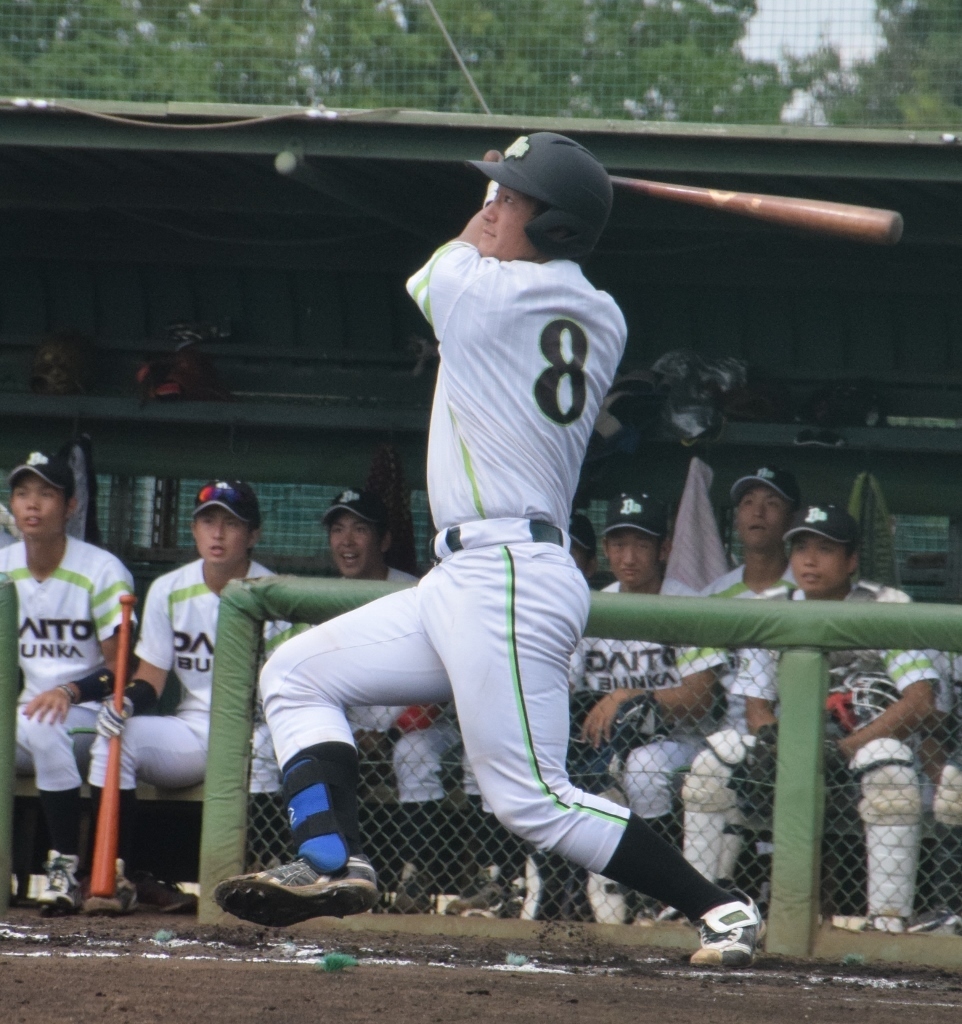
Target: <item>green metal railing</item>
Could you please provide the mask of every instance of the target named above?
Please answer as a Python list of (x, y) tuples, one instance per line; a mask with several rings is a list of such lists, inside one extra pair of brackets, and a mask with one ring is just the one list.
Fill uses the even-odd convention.
[[(962, 607), (940, 605), (756, 602), (593, 594), (587, 634), (615, 638), (640, 638), (666, 644), (768, 648), (784, 651), (779, 668), (780, 734), (773, 827), (774, 848), (767, 950), (792, 955), (808, 955), (817, 949), (824, 796), (823, 766), (824, 710), (828, 679), (826, 651), (857, 649), (957, 649), (962, 631)], [(209, 896), (219, 880), (244, 870), (248, 827), (248, 774), (253, 699), (262, 621), (272, 619), (318, 623), (403, 587), (389, 584), (275, 577), (251, 582), (233, 582), (223, 591), (219, 621), (201, 856), (201, 920), (221, 919)], [(898, 955), (922, 960), (937, 956), (937, 944), (907, 952), (902, 942)]]

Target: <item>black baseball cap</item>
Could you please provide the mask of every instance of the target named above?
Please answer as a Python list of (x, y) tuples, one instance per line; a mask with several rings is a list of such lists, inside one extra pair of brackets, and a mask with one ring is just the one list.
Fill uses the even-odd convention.
[(611, 500), (608, 506), (605, 530), (606, 535), (614, 530), (622, 528), (633, 528), (659, 538), (668, 536), (668, 506), (659, 499), (643, 494), (636, 496), (623, 493), (618, 497)]
[(255, 530), (261, 526), (261, 517), (257, 497), (249, 484), (238, 480), (212, 480), (200, 488), (196, 496), (192, 515), (196, 517), (204, 509), (215, 506), (223, 508)]
[(793, 473), (777, 467), (760, 467), (754, 473), (741, 477), (733, 484), (730, 494), (732, 503), (737, 505), (748, 490), (759, 485), (767, 486), (789, 502), (796, 509), (801, 503), (801, 493)]
[(361, 519), (374, 524), (381, 528), (386, 528), (388, 524), (388, 515), (386, 507), (379, 497), (371, 491), (348, 489), (336, 495), (321, 522), (326, 526), (330, 526), (339, 511), (347, 511)]
[(24, 462), (11, 471), (8, 477), (8, 484), (12, 489), (17, 479), (25, 473), (31, 473), (39, 477), (49, 484), (63, 491), (67, 501), (73, 496), (75, 489), (75, 480), (73, 471), (67, 459), (59, 455), (49, 456), (36, 450), (27, 456)]
[(784, 534), (784, 540), (788, 541), (795, 536), (802, 533), (812, 533), (840, 544), (855, 546), (859, 543), (860, 532), (857, 522), (847, 511), (834, 505), (810, 505), (802, 508), (794, 515), (790, 529)]
[(587, 515), (577, 512), (572, 514), (569, 524), (569, 535), (572, 542), (580, 546), (593, 558), (597, 552), (597, 543), (595, 531), (591, 522)]

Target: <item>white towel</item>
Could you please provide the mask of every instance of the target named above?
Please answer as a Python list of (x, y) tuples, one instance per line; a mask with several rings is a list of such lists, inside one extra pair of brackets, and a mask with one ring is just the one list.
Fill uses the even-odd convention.
[(697, 457), (692, 457), (675, 523), (672, 547), (667, 566), (666, 579), (674, 580), (698, 592), (729, 569), (710, 498), (710, 489), (714, 474), (709, 466)]

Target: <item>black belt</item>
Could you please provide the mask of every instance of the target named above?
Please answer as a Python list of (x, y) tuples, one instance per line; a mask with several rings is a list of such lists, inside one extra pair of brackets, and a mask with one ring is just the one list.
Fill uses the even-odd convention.
[[(564, 540), (562, 530), (547, 522), (530, 520), (529, 525), (532, 541), (555, 544), (564, 547)], [(452, 527), (445, 532), (445, 543), (451, 553), (463, 550), (460, 527)]]

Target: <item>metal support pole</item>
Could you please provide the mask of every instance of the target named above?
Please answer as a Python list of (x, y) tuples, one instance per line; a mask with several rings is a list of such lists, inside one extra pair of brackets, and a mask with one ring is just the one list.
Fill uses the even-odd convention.
[(208, 761), (206, 769), (199, 869), (200, 891), (198, 919), (202, 924), (219, 920), (221, 912), (212, 901), (213, 890), (222, 879), (244, 872), (247, 834), (249, 764), (251, 748), (252, 714), (262, 623), (253, 619), (232, 602), (232, 595), (244, 589), (245, 583), (233, 581), (222, 592), (218, 616), (218, 633), (215, 649)]
[(783, 652), (779, 665), (779, 728), (773, 834), (772, 892), (766, 945), (767, 951), (789, 955), (806, 956), (812, 953), (818, 920), (824, 805), (823, 748), (824, 740), (824, 708), (828, 686), (827, 660), (820, 651), (796, 649)]
[(18, 604), (15, 583), (0, 573), (0, 913), (8, 910), (11, 892), (13, 821), (15, 770), (16, 718), (19, 681), (18, 658)]

